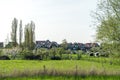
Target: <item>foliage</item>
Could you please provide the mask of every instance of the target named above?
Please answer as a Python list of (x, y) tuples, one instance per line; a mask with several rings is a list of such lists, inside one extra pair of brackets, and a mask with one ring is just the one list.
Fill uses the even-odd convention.
[(12, 22), (12, 30), (11, 35), (11, 39), (14, 44), (13, 45), (15, 48), (17, 45), (17, 27), (18, 21), (15, 17), (14, 20)]
[(0, 50), (0, 56), (4, 55), (3, 54), (3, 50), (1, 48)]
[(63, 40), (62, 41), (61, 45), (66, 51), (67, 47), (67, 40), (65, 39)]
[(5, 44), (5, 48), (12, 48), (13, 47), (13, 43), (11, 43), (9, 42), (6, 46)]
[[(103, 46), (102, 49), (104, 48), (104, 50), (104, 51), (108, 53), (109, 52), (110, 54), (114, 54), (119, 52), (120, 50), (119, 51), (120, 41), (120, 35), (119, 37), (120, 33), (120, 23), (119, 25), (120, 21), (120, 5), (119, 7), (120, 3), (120, 0), (102, 0), (98, 5), (97, 12), (95, 12), (95, 18), (97, 21), (96, 25), (97, 23), (96, 32), (97, 32), (96, 37), (97, 41), (98, 41), (103, 44), (104, 44), (104, 47)], [(119, 55), (118, 53), (117, 55)]]
[(62, 58), (62, 56), (65, 52), (66, 51), (62, 48), (56, 48), (57, 50), (56, 49), (57, 53), (57, 55), (58, 53), (61, 58)]
[(28, 56), (33, 55), (33, 52), (27, 49), (24, 49), (22, 52), (22, 53), (24, 56)]
[(64, 60), (68, 60), (72, 59), (77, 60), (79, 57), (79, 60), (82, 56), (80, 55), (85, 54), (81, 51), (76, 51), (75, 55), (74, 53), (73, 55), (73, 51), (69, 50), (65, 50), (62, 48), (56, 48), (54, 47), (50, 49), (43, 48), (37, 49), (34, 54), (35, 55), (39, 55), (43, 58), (42, 59), (46, 60), (55, 59), (53, 58), (57, 59), (57, 58), (61, 60), (61, 59)]
[(7, 56), (11, 59), (16, 59), (21, 58), (21, 49), (18, 47), (14, 47), (12, 48), (8, 48), (2, 49), (2, 53), (4, 54), (1, 54)]
[(49, 53), (48, 49), (42, 48), (38, 49), (37, 48), (35, 55), (37, 55), (41, 56), (42, 59), (46, 59), (47, 60), (49, 58), (50, 54), (49, 55), (50, 51)]
[(33, 50), (35, 46), (35, 42), (34, 44), (35, 40), (35, 24), (32, 20), (30, 24), (29, 22), (25, 27), (24, 36), (25, 34), (24, 40), (25, 38), (24, 43), (25, 48), (30, 49), (28, 50)]
[(118, 43), (120, 38), (119, 34), (120, 36), (120, 32), (118, 31), (120, 31), (120, 27), (119, 22), (115, 19), (117, 18), (111, 17), (109, 17), (108, 20), (106, 20), (102, 21), (101, 25), (97, 27), (97, 39), (98, 39), (104, 42), (112, 43), (115, 42), (113, 43)]

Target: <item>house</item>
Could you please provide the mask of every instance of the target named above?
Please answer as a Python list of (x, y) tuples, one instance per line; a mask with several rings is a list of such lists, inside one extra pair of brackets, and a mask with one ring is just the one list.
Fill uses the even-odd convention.
[(52, 42), (48, 40), (44, 41), (36, 41), (36, 48), (45, 48), (49, 49), (53, 47), (58, 47), (60, 45), (58, 43), (53, 41), (54, 42)]
[(80, 43), (68, 43), (67, 45), (67, 49), (72, 50), (81, 50), (87, 52), (85, 51), (89, 51), (92, 47), (99, 47), (98, 43), (84, 43), (86, 44)]
[(80, 50), (85, 51), (85, 44), (81, 43), (78, 43), (79, 49)]
[(53, 41), (52, 43), (51, 41), (51, 47), (59, 47), (59, 44), (57, 42)]
[[(84, 43), (80, 43), (74, 42), (76, 43), (67, 43), (67, 50), (74, 50), (74, 51), (79, 50), (86, 51), (84, 52), (88, 51), (93, 47), (99, 47), (98, 43), (88, 43), (82, 44)], [(44, 41), (36, 41), (36, 47), (34, 48), (44, 48), (51, 49), (53, 47), (60, 47), (60, 46), (57, 42), (53, 41), (52, 42), (48, 40)], [(62, 47), (62, 46), (61, 45), (61, 47)]]
[(85, 47), (86, 51), (90, 50), (92, 47), (92, 43), (85, 43)]
[(97, 43), (86, 43), (85, 46), (86, 51), (89, 51), (91, 48), (95, 47), (99, 47), (99, 44)]
[(74, 50), (84, 50), (84, 44), (82, 43), (68, 43), (67, 45), (67, 49)]
[(36, 48), (49, 48), (50, 47), (50, 43), (52, 43), (48, 40), (44, 41), (36, 41)]

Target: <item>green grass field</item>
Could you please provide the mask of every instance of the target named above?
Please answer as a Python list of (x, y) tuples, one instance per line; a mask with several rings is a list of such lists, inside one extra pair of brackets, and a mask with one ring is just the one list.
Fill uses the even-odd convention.
[(35, 76), (33, 77), (22, 77), (8, 78), (1, 78), (0, 80), (120, 80), (120, 77), (118, 76), (92, 76), (82, 77), (68, 76)]
[[(43, 77), (44, 79), (48, 79), (49, 80), (48, 78), (50, 78), (50, 80), (53, 80), (60, 78), (61, 78), (61, 80), (63, 79), (65, 75), (70, 76), (71, 74), (70, 80), (72, 80), (74, 77), (74, 73), (75, 75), (77, 71), (78, 77), (79, 75), (82, 76), (78, 78), (80, 78), (85, 76), (88, 80), (93, 80), (90, 78), (93, 78), (95, 75), (99, 76), (97, 77), (101, 76), (98, 80), (101, 78), (103, 78), (103, 79), (104, 80), (104, 78), (106, 78), (106, 77), (101, 77), (103, 76), (101, 75), (105, 76), (105, 75), (109, 76), (113, 75), (111, 76), (116, 76), (118, 77), (113, 77), (113, 78), (118, 79), (120, 74), (120, 65), (112, 65), (107, 62), (106, 63), (102, 63), (95, 61), (79, 60), (49, 60), (45, 61), (37, 60), (0, 60), (0, 77), (9, 77), (6, 79), (5, 80), (9, 79), (14, 80), (17, 78), (13, 78), (11, 77), (16, 77), (20, 80), (22, 80), (18, 78), (23, 77), (25, 77), (21, 79), (26, 80), (27, 77), (30, 80), (35, 80), (37, 79), (36, 78), (40, 78), (41, 80), (43, 79), (40, 77), (38, 76), (44, 75), (51, 75), (56, 76), (56, 75), (59, 77), (55, 77), (55, 78), (47, 76), (48, 77)], [(111, 77), (108, 77), (108, 78), (112, 78)], [(93, 77), (90, 77), (92, 75)], [(39, 77), (34, 77), (36, 76), (37, 76)], [(35, 78), (36, 79), (32, 79), (33, 78)], [(66, 80), (68, 78), (64, 79)], [(32, 75), (33, 77), (31, 77)], [(12, 78), (9, 78), (10, 77)]]

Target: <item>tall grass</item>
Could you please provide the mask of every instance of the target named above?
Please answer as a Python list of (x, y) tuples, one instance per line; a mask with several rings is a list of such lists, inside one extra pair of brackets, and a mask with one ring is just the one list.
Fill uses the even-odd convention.
[(78, 76), (82, 77), (93, 76), (99, 76), (99, 75), (103, 76), (107, 76), (120, 75), (120, 66), (116, 65), (105, 64), (101, 65), (100, 63), (94, 62), (85, 61), (79, 60), (81, 61), (76, 60), (72, 60), (50, 61), (33, 61), (27, 60), (29, 61), (25, 60), (13, 60), (9, 61), (0, 61), (0, 76), (1, 78), (8, 77), (23, 77), (38, 76), (42, 76), (40, 75), (47, 76), (45, 75), (50, 76)]
[(120, 78), (119, 76), (89, 76), (85, 77), (77, 76), (78, 77), (72, 76), (33, 76), (29, 77), (13, 77), (1, 78), (1, 80), (119, 80)]

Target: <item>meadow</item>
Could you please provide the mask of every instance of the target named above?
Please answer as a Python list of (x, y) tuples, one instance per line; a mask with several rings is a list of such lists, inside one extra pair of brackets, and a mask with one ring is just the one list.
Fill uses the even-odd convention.
[[(115, 78), (113, 79), (119, 80), (120, 70), (120, 65), (118, 64), (111, 64), (109, 63), (109, 59), (98, 58), (91, 58), (91, 60), (86, 59), (88, 60), (83, 59), (79, 60), (0, 60), (0, 75), (1, 79), (10, 80), (27, 80), (41, 80), (45, 79), (56, 80), (56, 79), (63, 80), (73, 80), (77, 77), (79, 79), (84, 78), (89, 80), (93, 80), (95, 78), (99, 78), (96, 80), (103, 80), (110, 79), (108, 80)], [(100, 59), (103, 60), (107, 61), (105, 62), (103, 61), (99, 62)]]
[(71, 76), (35, 76), (33, 77), (20, 77), (6, 78), (1, 78), (0, 80), (120, 80), (120, 77), (118, 76), (89, 76), (85, 77), (77, 76), (79, 77)]

